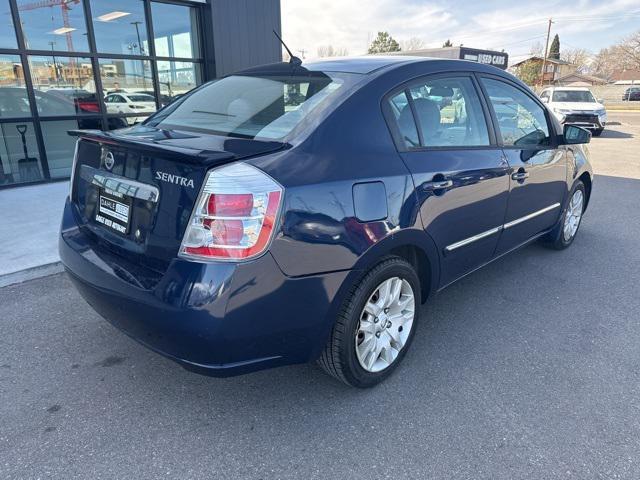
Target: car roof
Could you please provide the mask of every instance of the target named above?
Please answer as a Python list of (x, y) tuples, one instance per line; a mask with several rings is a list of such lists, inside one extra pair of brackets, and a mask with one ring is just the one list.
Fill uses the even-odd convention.
[(550, 87), (546, 89), (551, 90), (558, 91), (556, 90), (569, 91), (590, 91), (590, 89), (586, 87), (572, 87), (566, 86), (568, 87)]
[(303, 63), (303, 65), (310, 70), (318, 71), (368, 74), (389, 66), (403, 64), (425, 60), (425, 57), (401, 56), (369, 55), (368, 56), (348, 57), (343, 57), (327, 59), (318, 59)]
[(299, 66), (294, 66), (287, 62), (283, 62), (261, 65), (236, 72), (231, 75), (290, 75), (295, 74), (304, 76), (312, 72), (345, 73), (366, 75), (386, 71), (413, 64), (422, 64), (437, 63), (440, 67), (462, 70), (490, 73), (503, 76), (505, 71), (492, 66), (466, 60), (436, 58), (416, 56), (405, 56), (365, 55), (356, 57), (338, 57), (305, 61)]

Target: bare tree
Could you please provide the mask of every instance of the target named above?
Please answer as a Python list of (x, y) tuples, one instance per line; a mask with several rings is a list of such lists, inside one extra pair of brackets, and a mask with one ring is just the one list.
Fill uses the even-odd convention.
[(541, 42), (537, 42), (531, 45), (530, 52), (530, 56), (534, 56), (541, 57), (544, 55), (544, 48)]
[(630, 68), (635, 69), (640, 69), (640, 30), (625, 38), (618, 46), (623, 54), (627, 57), (627, 60), (630, 64)]
[(564, 49), (561, 54), (560, 59), (577, 66), (577, 71), (581, 73), (585, 73), (589, 70), (589, 66), (591, 63), (591, 59), (592, 55), (586, 50), (581, 48), (576, 48), (572, 49)]
[(347, 56), (349, 51), (343, 47), (334, 48), (333, 45), (327, 45), (318, 47), (317, 51), (318, 57), (326, 57)]
[(402, 50), (405, 51), (419, 50), (424, 48), (424, 44), (423, 40), (417, 37), (411, 37), (411, 38), (403, 42), (402, 43)]
[(640, 68), (638, 64), (633, 62), (631, 58), (626, 54), (621, 45), (614, 45), (610, 47), (601, 49), (595, 56), (590, 66), (589, 71), (590, 73), (607, 78), (611, 76), (616, 71), (631, 69)]

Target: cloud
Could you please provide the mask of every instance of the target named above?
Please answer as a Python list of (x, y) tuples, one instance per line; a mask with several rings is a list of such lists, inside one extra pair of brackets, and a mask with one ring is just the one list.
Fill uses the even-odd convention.
[(323, 0), (308, 1), (298, 0), (282, 0), (282, 19), (284, 39), (293, 51), (303, 49), (307, 52), (307, 59), (317, 55), (317, 47), (325, 45), (332, 45), (338, 48), (347, 48), (350, 54), (354, 55), (366, 53), (369, 44), (378, 31), (388, 31), (396, 40), (401, 41), (414, 37), (424, 38), (426, 29), (433, 35), (439, 35), (448, 30), (455, 28), (458, 24), (453, 13), (437, 5), (394, 0), (345, 0), (341, 1)]
[(284, 39), (294, 51), (304, 49), (306, 58), (316, 57), (318, 46), (331, 45), (337, 48), (346, 48), (351, 55), (364, 54), (378, 31), (387, 31), (399, 42), (418, 36), (427, 47), (439, 47), (447, 38), (456, 44), (480, 48), (504, 49), (514, 57), (526, 55), (533, 44), (545, 40), (548, 15), (552, 15), (556, 21), (553, 26), (552, 34), (558, 33), (567, 46), (586, 48), (594, 51), (615, 42), (638, 27), (640, 5), (637, 0), (548, 0), (528, 1), (527, 5), (509, 0), (460, 0), (456, 1), (394, 0), (281, 0)]

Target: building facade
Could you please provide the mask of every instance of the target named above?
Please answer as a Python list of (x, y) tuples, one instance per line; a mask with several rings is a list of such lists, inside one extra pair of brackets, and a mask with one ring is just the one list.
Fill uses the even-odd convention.
[[(549, 58), (546, 59), (546, 64), (543, 57), (533, 56), (516, 63), (511, 67), (516, 74), (521, 77), (528, 72), (535, 77), (533, 83), (540, 83), (545, 85), (552, 84), (557, 80), (576, 72), (578, 68), (578, 66), (562, 60)], [(544, 64), (544, 73), (541, 72)]]
[(69, 178), (75, 142), (66, 132), (75, 129), (116, 129), (139, 123), (155, 111), (203, 82), (249, 66), (281, 60), (281, 48), (272, 31), (281, 32), (280, 0), (203, 0), (199, 1), (139, 0), (0, 0), (0, 178), (0, 188)]

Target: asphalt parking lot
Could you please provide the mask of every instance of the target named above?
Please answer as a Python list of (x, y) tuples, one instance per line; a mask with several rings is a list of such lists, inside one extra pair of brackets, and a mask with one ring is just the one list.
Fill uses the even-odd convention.
[(363, 391), (343, 387), (312, 365), (293, 366), (229, 379), (213, 379), (192, 374), (140, 346), (99, 318), (82, 300), (62, 274), (0, 289), (0, 479), (71, 478), (224, 478), (459, 478), (463, 479), (640, 478), (640, 215), (640, 114), (610, 114), (611, 127), (591, 144), (596, 177), (591, 204), (573, 247), (563, 252), (550, 251), (536, 244), (500, 260), (438, 294), (426, 306), (413, 347), (396, 374), (375, 389)]

